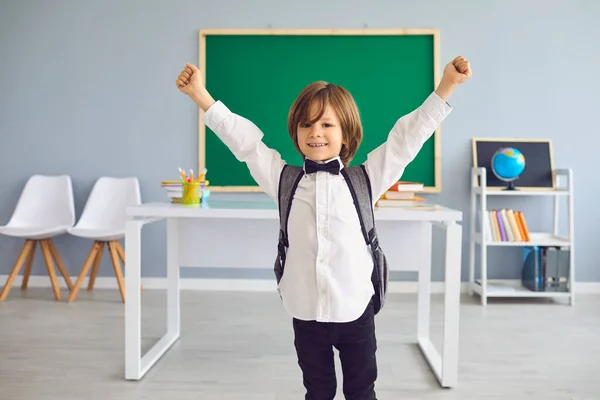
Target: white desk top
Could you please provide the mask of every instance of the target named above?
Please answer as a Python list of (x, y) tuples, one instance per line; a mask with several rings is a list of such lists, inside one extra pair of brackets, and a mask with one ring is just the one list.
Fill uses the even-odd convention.
[[(278, 219), (279, 215), (275, 203), (270, 201), (237, 201), (209, 200), (207, 206), (187, 206), (167, 202), (147, 203), (137, 206), (127, 207), (127, 215), (128, 219), (143, 218), (234, 218), (257, 219)], [(423, 209), (375, 208), (375, 220), (386, 221), (461, 221), (463, 212), (438, 206), (436, 209)]]

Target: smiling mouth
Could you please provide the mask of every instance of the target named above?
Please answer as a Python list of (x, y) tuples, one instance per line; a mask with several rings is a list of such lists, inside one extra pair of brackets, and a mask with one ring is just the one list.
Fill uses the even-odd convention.
[(308, 143), (308, 146), (312, 148), (316, 148), (323, 147), (327, 146), (327, 143)]

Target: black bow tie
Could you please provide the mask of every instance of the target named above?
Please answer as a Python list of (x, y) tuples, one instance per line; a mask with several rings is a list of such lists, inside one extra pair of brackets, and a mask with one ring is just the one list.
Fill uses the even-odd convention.
[(307, 158), (304, 165), (305, 173), (310, 174), (319, 171), (323, 171), (331, 173), (337, 175), (339, 174), (340, 166), (338, 159), (335, 159), (326, 163), (318, 163)]

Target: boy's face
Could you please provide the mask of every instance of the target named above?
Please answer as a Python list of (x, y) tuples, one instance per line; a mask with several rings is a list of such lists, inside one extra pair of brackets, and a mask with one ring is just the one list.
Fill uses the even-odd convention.
[[(325, 161), (339, 156), (344, 141), (340, 122), (334, 110), (328, 105), (323, 114), (319, 120), (313, 123), (300, 124), (298, 128), (298, 142), (300, 149), (305, 156), (314, 161)], [(317, 115), (319, 108), (317, 104), (313, 103), (309, 109), (309, 115), (313, 116)]]

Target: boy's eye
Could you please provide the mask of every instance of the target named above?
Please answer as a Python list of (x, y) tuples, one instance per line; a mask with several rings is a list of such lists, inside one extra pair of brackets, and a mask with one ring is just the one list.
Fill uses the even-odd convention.
[[(313, 124), (307, 123), (301, 123), (298, 125), (302, 128), (308, 128)], [(332, 127), (333, 125), (329, 123), (324, 123), (323, 126), (327, 128)]]

